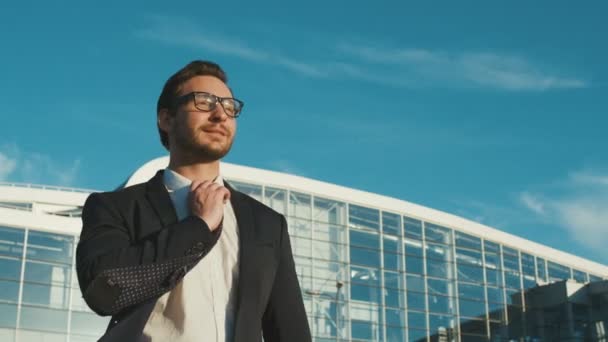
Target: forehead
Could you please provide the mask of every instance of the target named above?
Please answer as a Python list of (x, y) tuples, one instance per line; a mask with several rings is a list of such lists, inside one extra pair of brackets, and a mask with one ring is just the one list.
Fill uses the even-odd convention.
[(231, 97), (232, 93), (226, 84), (218, 78), (214, 76), (196, 76), (183, 83), (180, 88), (179, 95), (187, 94), (194, 91), (211, 93), (218, 96), (223, 97)]

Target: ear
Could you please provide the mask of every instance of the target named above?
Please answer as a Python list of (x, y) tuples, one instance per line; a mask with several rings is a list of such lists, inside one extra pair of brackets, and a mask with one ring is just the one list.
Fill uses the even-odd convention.
[(169, 112), (168, 109), (165, 108), (161, 109), (157, 112), (157, 123), (159, 128), (163, 131), (168, 133), (170, 129), (172, 117)]

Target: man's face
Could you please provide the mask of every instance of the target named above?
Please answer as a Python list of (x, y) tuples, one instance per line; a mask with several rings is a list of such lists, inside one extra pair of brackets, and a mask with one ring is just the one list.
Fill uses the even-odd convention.
[[(191, 98), (178, 107), (174, 116), (168, 116), (168, 131), (171, 151), (175, 149), (180, 152), (201, 158), (207, 161), (219, 160), (228, 153), (232, 145), (236, 131), (236, 119), (228, 116), (219, 102), (213, 111), (202, 111), (196, 108), (194, 100)], [(195, 92), (206, 92), (221, 97), (232, 97), (231, 92), (224, 82), (213, 76), (196, 76), (182, 85), (179, 96)]]

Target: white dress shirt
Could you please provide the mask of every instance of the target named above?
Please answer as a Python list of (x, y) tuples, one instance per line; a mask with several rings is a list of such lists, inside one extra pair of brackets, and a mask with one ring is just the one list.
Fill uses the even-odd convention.
[[(229, 200), (224, 207), (223, 227), (219, 240), (207, 255), (179, 282), (175, 288), (158, 299), (145, 327), (143, 333), (151, 341), (176, 341), (180, 342), (193, 341), (211, 341), (218, 342), (233, 341), (234, 322), (236, 311), (236, 293), (238, 281), (238, 251), (239, 242), (237, 221), (231, 204)], [(163, 179), (175, 209), (179, 221), (189, 216), (188, 197), (191, 180), (167, 168), (164, 172)], [(215, 183), (224, 185), (221, 175), (216, 178)]]

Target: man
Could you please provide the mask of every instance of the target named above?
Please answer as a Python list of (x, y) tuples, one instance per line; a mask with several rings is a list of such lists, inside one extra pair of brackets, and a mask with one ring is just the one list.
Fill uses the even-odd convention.
[(85, 300), (92, 310), (101, 315), (113, 315), (102, 341), (260, 341), (263, 334), (264, 341), (311, 341), (310, 333), (295, 269), (285, 217), (259, 202), (233, 189), (224, 181), (220, 172), (219, 161), (230, 150), (236, 131), (236, 120), (244, 104), (233, 97), (224, 72), (216, 63), (194, 60), (168, 79), (157, 103), (157, 123), (161, 141), (170, 153), (170, 165), (145, 183), (111, 192), (91, 194), (85, 204), (82, 215), (83, 224), (76, 260), (79, 283)]

